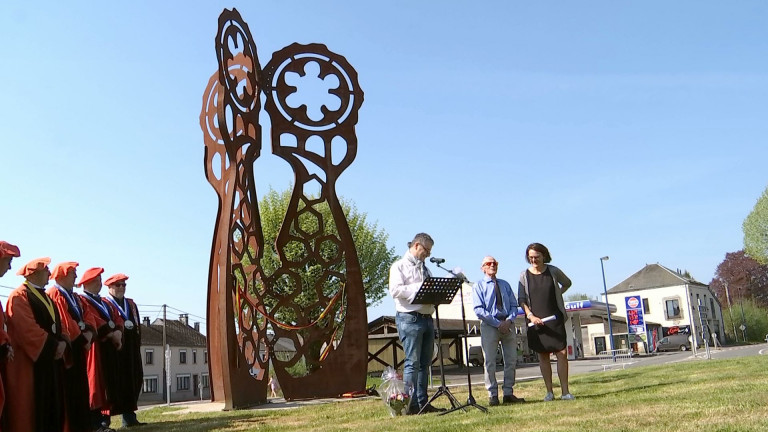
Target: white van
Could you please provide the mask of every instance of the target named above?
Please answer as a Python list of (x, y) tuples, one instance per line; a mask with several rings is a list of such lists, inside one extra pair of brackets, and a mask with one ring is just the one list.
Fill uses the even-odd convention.
[[(469, 364), (473, 366), (480, 366), (484, 364), (484, 358), (481, 346), (469, 346)], [(503, 364), (503, 356), (501, 351), (501, 347), (499, 346), (496, 353), (496, 364), (499, 365)]]

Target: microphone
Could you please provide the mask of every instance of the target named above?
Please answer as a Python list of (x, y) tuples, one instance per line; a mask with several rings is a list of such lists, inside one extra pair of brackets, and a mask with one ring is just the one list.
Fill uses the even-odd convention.
[(462, 268), (460, 267), (455, 267), (451, 272), (452, 274), (466, 283), (471, 283), (468, 279), (464, 273)]
[(431, 257), (430, 260), (431, 263), (440, 264), (444, 263), (446, 260), (442, 258)]

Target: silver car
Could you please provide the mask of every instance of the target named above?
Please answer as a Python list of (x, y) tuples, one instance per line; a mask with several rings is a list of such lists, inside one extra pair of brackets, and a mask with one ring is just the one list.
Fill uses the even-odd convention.
[(691, 343), (689, 339), (690, 335), (684, 334), (675, 334), (673, 335), (667, 336), (658, 341), (656, 345), (656, 351), (686, 351), (691, 349)]

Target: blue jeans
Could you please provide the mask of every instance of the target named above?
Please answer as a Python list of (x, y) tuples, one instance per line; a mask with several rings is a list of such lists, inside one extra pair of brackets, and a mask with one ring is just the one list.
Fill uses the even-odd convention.
[(405, 355), (403, 373), (404, 384), (414, 389), (414, 393), (411, 399), (410, 411), (417, 411), (428, 402), (427, 390), (429, 375), (434, 349), (434, 324), (431, 316), (422, 314), (414, 315), (397, 311), (396, 322), (398, 333)]

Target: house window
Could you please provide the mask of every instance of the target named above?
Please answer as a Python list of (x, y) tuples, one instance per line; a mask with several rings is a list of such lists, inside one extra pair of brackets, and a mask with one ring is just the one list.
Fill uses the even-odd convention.
[(182, 375), (178, 375), (176, 376), (177, 386), (177, 391), (189, 390), (190, 388), (190, 374), (186, 374)]
[(143, 393), (158, 393), (158, 376), (149, 376), (144, 378), (143, 383)]
[(187, 362), (186, 350), (184, 349), (183, 349), (179, 351), (179, 363), (182, 364), (186, 364)]
[(647, 298), (643, 298), (642, 300), (643, 310), (645, 314), (649, 314), (650, 312), (649, 301)]
[(711, 297), (710, 299), (709, 298), (710, 302), (711, 319), (717, 320), (717, 316), (716, 316), (714, 300)]
[(192, 363), (195, 364), (197, 363), (197, 350), (193, 349), (192, 352)]
[(207, 364), (208, 362), (208, 353), (206, 349), (204, 352), (204, 364)]
[(207, 373), (201, 375), (201, 380), (202, 388), (209, 388), (210, 384), (209, 383), (209, 376)]
[(665, 314), (667, 319), (682, 318), (681, 310), (679, 304), (679, 299), (666, 299), (665, 302)]
[(152, 349), (145, 349), (145, 364), (147, 365), (151, 365), (153, 364), (154, 350)]

